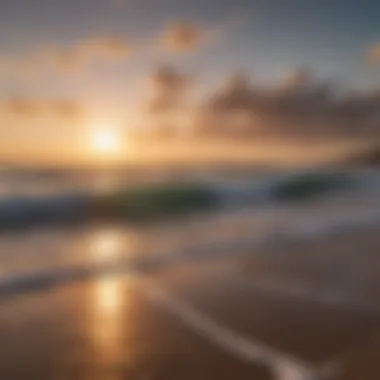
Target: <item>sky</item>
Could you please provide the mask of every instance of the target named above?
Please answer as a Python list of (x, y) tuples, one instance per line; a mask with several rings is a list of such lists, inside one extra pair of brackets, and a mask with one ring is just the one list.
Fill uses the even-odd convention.
[[(101, 128), (119, 128), (126, 132), (173, 119), (199, 125), (208, 124), (207, 130), (216, 123), (215, 114), (233, 113), (231, 130), (237, 125), (236, 112), (246, 117), (250, 125), (261, 123), (277, 133), (279, 121), (284, 119), (284, 125), (298, 125), (306, 108), (313, 117), (302, 117), (302, 126), (313, 136), (321, 123), (330, 125), (342, 135), (358, 136), (357, 132), (351, 133), (360, 118), (367, 134), (379, 136), (373, 124), (380, 119), (374, 110), (379, 101), (380, 77), (380, 3), (375, 0), (182, 0), (2, 0), (0, 4), (0, 136), (2, 151), (15, 157), (68, 155), (91, 140), (91, 134)], [(283, 127), (280, 136), (299, 137), (298, 129)], [(355, 123), (345, 110), (350, 108), (357, 109)], [(347, 134), (342, 127), (348, 117), (350, 121)], [(330, 99), (338, 94), (344, 97), (338, 101)]]

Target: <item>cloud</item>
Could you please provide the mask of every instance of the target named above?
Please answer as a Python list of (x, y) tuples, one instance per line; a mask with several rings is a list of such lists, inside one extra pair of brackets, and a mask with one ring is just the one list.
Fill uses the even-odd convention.
[(366, 55), (366, 60), (368, 64), (372, 66), (376, 66), (380, 64), (380, 43), (376, 43), (368, 48)]
[(181, 72), (170, 66), (166, 65), (158, 65), (149, 77), (149, 87), (150, 97), (148, 101), (148, 109), (154, 113), (160, 113), (169, 111), (177, 108), (184, 104), (193, 80), (192, 76)]
[(182, 20), (174, 22), (168, 25), (164, 30), (159, 41), (161, 46), (169, 51), (176, 52), (191, 52), (208, 43), (216, 37), (217, 33), (211, 29), (208, 29), (189, 21)]
[(38, 59), (40, 64), (40, 68), (44, 68), (52, 69), (60, 73), (71, 74), (79, 71), (85, 67), (86, 61), (83, 56), (79, 54), (76, 50), (72, 49), (64, 49), (57, 46), (50, 47), (46, 47), (40, 50), (38, 54)]
[(181, 53), (192, 52), (200, 48), (225, 39), (232, 35), (237, 29), (245, 25), (249, 18), (246, 11), (232, 14), (225, 20), (215, 25), (202, 25), (193, 21), (185, 20), (184, 19), (171, 22), (164, 29), (159, 39), (159, 46), (162, 47), (168, 51)]
[(298, 68), (294, 68), (285, 73), (285, 74), (282, 79), (282, 84), (284, 88), (290, 89), (306, 87), (310, 85), (312, 83), (313, 79), (313, 74), (311, 70), (309, 68), (305, 67), (302, 67)]
[(74, 119), (79, 117), (84, 111), (82, 105), (73, 100), (62, 99), (52, 100), (46, 100), (27, 98), (10, 98), (12, 99), (7, 99), (2, 102), (1, 107), (2, 111), (8, 114), (18, 117), (36, 118), (53, 116), (62, 119)]
[(266, 87), (261, 87), (252, 83), (248, 75), (241, 73), (236, 73), (225, 79), (218, 89), (211, 94), (201, 106), (203, 121), (200, 129), (201, 133), (227, 134), (233, 136), (268, 136), (286, 138), (323, 138), (332, 137), (363, 138), (380, 137), (380, 91), (368, 92), (346, 93), (333, 81), (317, 79), (310, 70), (300, 69), (293, 69), (290, 75), (286, 75), (286, 80)]
[(4, 109), (12, 114), (17, 116), (30, 117), (35, 117), (40, 115), (43, 110), (43, 105), (39, 102), (35, 100), (20, 98), (13, 98), (5, 101), (3, 105), (3, 109)]
[(118, 62), (123, 60), (131, 54), (132, 49), (124, 37), (118, 36), (100, 36), (80, 39), (70, 45), (66, 46), (53, 45), (40, 47), (31, 52), (22, 58), (16, 59), (11, 59), (7, 57), (0, 58), (0, 75), (4, 76), (12, 72), (14, 77), (35, 76), (46, 74), (46, 70), (52, 70), (59, 73), (68, 74), (79, 72), (95, 62)]
[(236, 72), (224, 79), (219, 88), (210, 97), (206, 104), (208, 108), (215, 111), (232, 110), (246, 110), (250, 108), (253, 100), (254, 94), (249, 76), (243, 72)]
[(202, 36), (202, 32), (196, 25), (186, 22), (178, 22), (167, 27), (162, 36), (162, 42), (165, 48), (169, 50), (176, 51), (189, 51), (193, 50), (198, 47), (201, 41)]
[(63, 72), (70, 73), (78, 71), (82, 69), (96, 61), (114, 62), (121, 61), (128, 57), (132, 51), (131, 47), (123, 37), (117, 36), (99, 36), (79, 40), (70, 46), (65, 48), (57, 46), (49, 47), (42, 49), (40, 53), (40, 57), (43, 65), (54, 67)]
[(88, 59), (96, 59), (98, 58), (108, 60), (121, 60), (127, 57), (131, 52), (131, 47), (123, 37), (117, 36), (102, 36), (98, 37), (94, 37), (86, 39), (80, 41), (74, 46), (74, 50), (78, 56), (83, 56)]
[(84, 70), (94, 62), (119, 62), (124, 60), (131, 54), (132, 48), (125, 38), (118, 36), (96, 36), (92, 37), (80, 39), (68, 46), (53, 45), (51, 46), (44, 46), (34, 49), (19, 57), (0, 56), (0, 78), (3, 80), (15, 80), (24, 82), (44, 76), (48, 72), (54, 72), (54, 74), (72, 74)]
[(80, 117), (84, 111), (83, 106), (81, 105), (77, 102), (70, 100), (57, 100), (50, 104), (50, 107), (53, 113), (59, 117), (67, 119), (74, 119)]

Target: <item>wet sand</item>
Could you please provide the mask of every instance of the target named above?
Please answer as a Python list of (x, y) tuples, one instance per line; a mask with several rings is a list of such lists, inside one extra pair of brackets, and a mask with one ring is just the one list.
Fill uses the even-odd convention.
[(2, 344), (0, 348), (0, 379), (28, 380), (131, 379), (145, 380), (152, 379), (193, 379), (197, 378), (240, 379), (271, 379), (268, 370), (259, 364), (244, 363), (222, 351), (184, 326), (177, 318), (155, 304), (140, 291), (138, 286), (129, 278), (112, 278), (57, 289), (45, 294), (20, 297), (1, 306), (0, 336)]
[[(7, 300), (0, 307), (0, 336), (2, 344), (0, 348), (0, 378), (20, 380), (29, 379), (57, 379), (61, 380), (98, 379), (239, 379), (289, 379), (281, 376), (274, 377), (270, 370), (258, 361), (245, 362), (225, 351), (220, 346), (196, 333), (175, 315), (156, 303), (145, 294), (138, 278), (122, 276), (105, 278), (62, 287), (48, 292), (22, 296)], [(352, 373), (360, 368), (359, 360), (370, 360), (371, 355), (380, 355), (379, 345), (374, 346), (373, 342), (380, 325), (380, 319), (375, 315), (338, 309), (328, 306), (253, 290), (227, 270), (225, 264), (199, 268), (195, 265), (171, 270), (150, 277), (172, 295), (182, 300), (213, 320), (253, 341), (257, 341), (313, 364), (344, 358), (350, 365), (350, 369), (342, 379), (355, 379)]]
[(370, 226), (343, 231), (336, 231), (324, 236), (316, 236), (312, 238), (302, 238), (289, 239), (284, 242), (271, 245), (263, 249), (256, 250), (255, 254), (238, 264), (244, 275), (256, 281), (262, 280), (267, 282), (271, 282), (276, 290), (276, 283), (278, 290), (292, 288), (298, 289), (311, 297), (315, 294), (335, 295), (338, 297), (345, 298), (354, 305), (380, 312), (380, 256), (379, 252), (380, 242), (380, 226)]
[[(376, 308), (362, 308), (350, 303), (325, 302), (313, 296), (319, 285), (328, 290), (335, 286), (345, 289), (357, 299), (363, 289), (367, 289), (365, 279), (372, 286), (377, 284), (377, 249), (380, 245), (378, 230), (367, 229), (346, 235), (334, 235), (320, 241), (300, 241), (285, 247), (269, 248), (264, 252), (254, 252), (249, 260), (243, 257), (176, 266), (141, 276), (126, 275), (102, 277), (39, 292), (2, 298), (0, 306), (0, 379), (24, 380), (121, 380), (125, 379), (148, 380), (206, 379), (309, 380), (315, 378), (290, 375), (275, 362), (265, 365), (259, 360), (245, 361), (223, 348), (216, 336), (205, 337), (149, 295), (144, 289), (144, 281), (156, 283), (171, 296), (192, 307), (200, 314), (251, 342), (260, 344), (316, 368), (330, 362), (337, 363), (340, 369), (332, 378), (338, 380), (380, 380), (380, 314)], [(310, 286), (312, 290), (307, 298), (288, 291), (285, 285), (291, 280), (299, 286)], [(257, 279), (264, 277), (284, 285), (283, 289), (269, 289), (257, 286)], [(364, 302), (375, 305), (374, 295), (365, 293)], [(341, 264), (339, 275), (335, 277), (336, 269), (329, 271), (332, 262)], [(280, 265), (274, 266), (274, 258), (279, 259)], [(310, 256), (307, 260), (300, 260), (306, 253)]]
[[(243, 277), (236, 276), (236, 272), (230, 270), (230, 264), (226, 263), (217, 271), (206, 268), (193, 268), (194, 274), (191, 281), (184, 274), (174, 273), (167, 276), (168, 287), (173, 289), (179, 297), (186, 300), (200, 310), (246, 336), (316, 365), (340, 358), (342, 356), (348, 356), (351, 351), (370, 343), (374, 336), (380, 335), (380, 314), (365, 310), (309, 300), (282, 293), (277, 293), (253, 286)], [(182, 268), (187, 273), (192, 269)]]

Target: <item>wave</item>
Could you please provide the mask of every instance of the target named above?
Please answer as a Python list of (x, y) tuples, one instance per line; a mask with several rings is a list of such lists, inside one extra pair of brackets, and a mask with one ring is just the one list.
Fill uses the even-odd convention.
[[(264, 206), (276, 203), (295, 202), (337, 192), (365, 187), (373, 188), (375, 181), (369, 182), (370, 176), (354, 176), (343, 173), (325, 172), (312, 172), (308, 171), (275, 175), (261, 180), (228, 181), (193, 183), (169, 183), (165, 184), (114, 190), (107, 193), (84, 192), (47, 196), (29, 196), (4, 198), (0, 200), (0, 229), (11, 229), (50, 224), (60, 224), (82, 222), (90, 220), (97, 220), (120, 219), (130, 221), (148, 221), (189, 214), (198, 211), (204, 211), (229, 208), (240, 208), (250, 206)], [(380, 188), (380, 181), (377, 181), (377, 188)]]

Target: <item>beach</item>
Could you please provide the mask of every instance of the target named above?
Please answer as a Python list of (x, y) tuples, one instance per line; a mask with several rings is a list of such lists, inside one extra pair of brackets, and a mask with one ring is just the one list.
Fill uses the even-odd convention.
[[(79, 278), (32, 292), (13, 293), (12, 297), (3, 296), (1, 307), (0, 335), (3, 342), (0, 365), (0, 377), (16, 379), (186, 379), (200, 378), (241, 379), (314, 379), (315, 374), (329, 373), (332, 379), (378, 379), (380, 369), (375, 359), (380, 354), (378, 340), (380, 317), (377, 293), (377, 248), (380, 242), (377, 226), (357, 228), (317, 237), (293, 238), (279, 245), (278, 240), (266, 245), (247, 247), (242, 251), (220, 256), (210, 252), (209, 258), (174, 261), (169, 265), (132, 270), (116, 274), (108, 273), (84, 280)], [(87, 252), (87, 257), (112, 256), (118, 244), (109, 236), (129, 236), (124, 229), (110, 229), (109, 225), (104, 231), (98, 229), (87, 236), (76, 231), (76, 242), (93, 241), (92, 250)], [(61, 236), (56, 232), (42, 244), (46, 250), (49, 244), (72, 240), (72, 232), (67, 231)], [(250, 229), (243, 230), (243, 219), (252, 224), (251, 218), (234, 216), (240, 229), (231, 234), (240, 238)], [(78, 249), (72, 257), (82, 264), (86, 257), (78, 258)], [(33, 237), (36, 251), (40, 240), (35, 233)], [(161, 229), (158, 235), (168, 237)], [(128, 256), (133, 260), (133, 249)], [(184, 244), (183, 235), (178, 240)]]
[[(264, 183), (219, 181), (213, 183), (213, 193), (226, 203), (214, 211), (204, 210), (138, 223), (117, 219), (46, 225), (32, 225), (28, 228), (4, 229), (0, 237), (1, 274), (0, 279), (0, 337), (3, 344), (0, 349), (0, 378), (17, 380), (32, 379), (55, 380), (192, 379), (325, 380), (378, 379), (380, 375), (378, 363), (380, 315), (379, 290), (379, 212), (380, 200), (373, 176), (361, 179), (360, 186), (298, 199), (276, 199), (270, 189), (283, 190), (284, 179)], [(305, 183), (305, 177), (291, 174), (292, 195)], [(167, 189), (137, 194), (161, 202)], [(265, 194), (272, 194), (264, 203)]]

